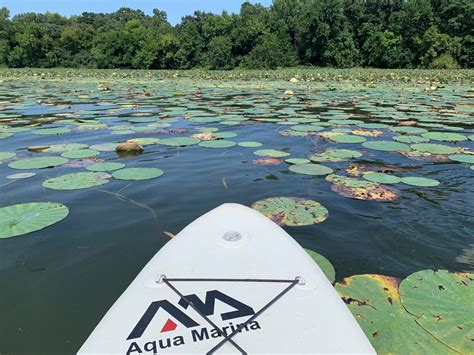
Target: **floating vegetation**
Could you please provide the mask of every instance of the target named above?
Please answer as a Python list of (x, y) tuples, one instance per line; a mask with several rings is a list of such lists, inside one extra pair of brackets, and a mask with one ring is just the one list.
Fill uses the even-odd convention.
[(401, 302), (407, 311), (417, 317), (417, 323), (444, 344), (460, 353), (468, 354), (474, 352), (474, 310), (472, 306), (474, 298), (474, 274), (462, 273), (451, 273), (445, 270), (434, 271), (430, 270), (424, 270), (415, 273), (403, 280), (400, 285)]
[(291, 197), (275, 197), (258, 201), (252, 204), (252, 208), (258, 211), (276, 223), (282, 226), (299, 226), (310, 225), (323, 222), (328, 216), (328, 210), (322, 205), (315, 201)]
[(213, 140), (203, 141), (199, 143), (199, 146), (207, 148), (216, 148), (218, 149), (229, 148), (237, 145), (237, 143), (233, 141), (221, 139), (222, 140)]
[(361, 136), (344, 134), (338, 134), (327, 137), (330, 139), (330, 140), (337, 143), (354, 144), (366, 142), (367, 139)]
[(328, 149), (322, 153), (315, 154), (310, 156), (309, 159), (314, 162), (340, 162), (355, 158), (359, 158), (363, 155), (360, 151), (345, 149)]
[(289, 156), (290, 154), (286, 152), (272, 149), (265, 149), (261, 150), (258, 150), (253, 153), (258, 156), (263, 156), (277, 158), (281, 158)]
[(329, 282), (333, 283), (335, 280), (335, 270), (333, 266), (328, 259), (312, 250), (305, 248), (305, 250), (321, 269), (329, 281)]
[[(445, 265), (457, 265), (465, 271), (472, 271), (472, 243), (465, 234), (472, 229), (469, 210), (472, 194), (469, 179), (474, 173), (474, 119), (472, 73), (467, 71), (335, 70), (327, 68), (266, 71), (144, 71), (16, 70), (0, 69), (0, 175), (4, 205), (13, 205), (36, 196), (51, 196), (68, 206), (81, 223), (103, 235), (100, 225), (107, 226), (106, 238), (113, 238), (128, 247), (150, 246), (125, 237), (132, 220), (152, 236), (155, 229), (177, 231), (182, 222), (196, 217), (180, 204), (195, 206), (215, 206), (225, 201), (247, 203), (249, 196), (286, 196), (257, 201), (254, 206), (283, 226), (295, 226), (294, 237), (303, 244), (336, 255), (342, 270), (390, 270), (392, 275), (407, 275), (415, 264), (429, 267), (433, 257)], [(473, 353), (464, 339), (472, 325), (468, 299), (472, 293), (471, 281), (462, 274), (425, 273), (407, 278), (413, 282), (406, 303), (395, 279), (379, 275), (356, 275), (339, 284), (346, 301), (379, 353)], [(23, 246), (24, 239), (4, 240), (6, 271), (12, 279), (25, 276), (25, 268), (71, 255), (48, 254), (50, 242)], [(107, 251), (103, 240), (75, 235), (72, 245), (85, 255), (75, 261), (86, 261)], [(44, 220), (31, 211), (5, 224), (0, 213), (0, 234), (8, 235), (11, 225)], [(335, 270), (320, 254), (309, 252), (333, 283)], [(417, 221), (417, 233), (412, 234), (413, 208), (424, 213)], [(151, 212), (137, 219), (134, 207)], [(67, 234), (71, 224), (62, 222), (58, 227)], [(326, 219), (334, 211), (332, 223), (313, 225)], [(463, 305), (466, 315), (462, 319), (455, 304)], [(100, 186), (110, 182), (110, 192)], [(325, 208), (313, 200), (324, 201)]]
[(76, 173), (68, 174), (53, 178), (48, 179), (44, 181), (42, 185), (46, 188), (57, 190), (75, 190), (88, 188), (102, 185), (107, 183), (110, 181), (111, 175), (101, 172), (82, 172)]
[(35, 173), (29, 172), (31, 173), (20, 173), (12, 174), (7, 176), (8, 179), (24, 179), (32, 177), (36, 175), (36, 173)]
[(401, 177), (401, 182), (408, 185), (420, 187), (433, 187), (437, 186), (441, 183), (440, 182), (434, 179), (427, 178), (421, 177)]
[(115, 179), (124, 180), (128, 180), (132, 181), (137, 180), (146, 180), (156, 178), (161, 176), (165, 173), (161, 169), (155, 168), (126, 168), (115, 171), (111, 174)]
[(263, 144), (259, 142), (248, 141), (246, 142), (240, 142), (237, 144), (241, 147), (250, 148), (255, 148), (263, 146)]
[(159, 140), (159, 144), (167, 146), (179, 147), (183, 147), (197, 144), (201, 141), (199, 139), (190, 137), (175, 137), (173, 138), (166, 138)]
[(369, 149), (390, 152), (405, 152), (411, 150), (410, 146), (407, 145), (403, 143), (390, 141), (369, 141), (371, 142), (366, 142), (362, 143), (362, 146)]
[[(335, 286), (337, 291), (347, 305), (378, 353), (386, 354), (421, 353), (449, 353), (450, 349), (419, 325), (417, 317), (407, 311), (400, 300), (399, 287), (400, 279), (381, 275), (356, 275), (344, 279)], [(425, 307), (430, 304), (430, 293), (423, 294)]]
[(340, 175), (331, 174), (325, 178), (332, 183), (331, 190), (342, 196), (360, 200), (370, 200), (383, 202), (396, 200), (400, 196), (400, 192), (396, 189), (365, 180), (361, 179), (347, 177)]
[(322, 165), (309, 163), (310, 164), (299, 164), (293, 165), (289, 167), (289, 170), (296, 173), (308, 175), (327, 175), (332, 173), (334, 171), (330, 168)]
[(14, 237), (26, 234), (43, 229), (56, 223), (66, 218), (69, 213), (69, 209), (65, 206), (61, 204), (49, 202), (34, 202), (30, 203), (24, 203), (0, 208), (0, 239)]
[(70, 150), (65, 152), (61, 154), (62, 157), (70, 159), (81, 159), (93, 157), (99, 154), (100, 152), (95, 150), (89, 149), (82, 149), (78, 150)]
[(124, 168), (126, 164), (114, 162), (105, 162), (103, 163), (95, 163), (87, 166), (86, 169), (90, 171), (99, 172), (104, 172), (113, 171)]
[(401, 178), (400, 178), (396, 176), (384, 173), (379, 173), (373, 172), (375, 173), (368, 173), (363, 175), (364, 179), (365, 179), (372, 182), (384, 184), (396, 184), (401, 182)]
[(68, 162), (68, 159), (61, 157), (39, 157), (35, 158), (29, 158), (17, 160), (12, 162), (8, 165), (10, 168), (23, 170), (30, 169), (39, 169), (55, 167), (64, 164)]

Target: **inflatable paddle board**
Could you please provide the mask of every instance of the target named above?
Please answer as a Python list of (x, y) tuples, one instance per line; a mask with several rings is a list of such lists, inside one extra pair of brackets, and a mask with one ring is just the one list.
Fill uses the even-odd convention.
[(102, 319), (80, 350), (78, 354), (123, 354), (127, 355), (168, 354), (303, 354), (342, 353), (375, 354), (374, 350), (360, 327), (321, 270), (307, 253), (280, 227), (253, 209), (237, 204), (224, 204), (199, 218), (185, 228), (156, 254)]

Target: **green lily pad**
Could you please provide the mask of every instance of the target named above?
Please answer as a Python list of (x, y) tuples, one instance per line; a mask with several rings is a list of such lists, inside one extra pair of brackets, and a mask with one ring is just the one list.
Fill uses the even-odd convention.
[(37, 135), (56, 135), (65, 134), (71, 132), (71, 129), (64, 127), (59, 127), (55, 128), (47, 128), (32, 130), (31, 133)]
[(50, 148), (45, 149), (44, 152), (50, 152), (48, 153), (59, 152), (64, 152), (74, 150), (79, 150), (84, 149), (88, 147), (86, 144), (73, 143), (70, 143), (66, 144), (55, 144), (48, 147)]
[(238, 145), (242, 147), (251, 148), (255, 148), (263, 146), (263, 144), (259, 142), (249, 141), (245, 141), (247, 142), (239, 142)]
[(423, 152), (428, 152), (428, 153), (444, 155), (454, 154), (458, 152), (458, 148), (439, 144), (425, 143), (418, 143), (420, 144), (415, 144), (411, 145), (411, 148), (418, 151)]
[(299, 226), (310, 225), (323, 222), (328, 216), (328, 210), (322, 205), (315, 201), (291, 197), (275, 197), (258, 201), (252, 204), (252, 208), (258, 211), (276, 223), (282, 226)]
[(320, 268), (331, 283), (335, 282), (335, 270), (332, 264), (323, 256), (309, 249), (305, 248), (304, 248), (306, 252), (307, 252)]
[(189, 146), (197, 144), (201, 141), (200, 139), (189, 137), (175, 137), (171, 138), (166, 138), (159, 140), (159, 144), (167, 146), (174, 146), (178, 147)]
[(12, 162), (8, 165), (10, 168), (23, 170), (32, 169), (39, 169), (53, 167), (61, 165), (67, 163), (68, 159), (61, 157), (39, 157), (35, 158), (30, 158), (18, 160)]
[(440, 182), (434, 179), (427, 178), (421, 177), (403, 177), (402, 179), (401, 177), (401, 182), (408, 185), (422, 187), (433, 187), (437, 186), (441, 183)]
[(305, 164), (310, 163), (310, 160), (303, 158), (290, 158), (285, 160), (286, 163), (291, 164), (297, 165), (298, 164)]
[(405, 126), (401, 126), (397, 127), (392, 127), (389, 129), (395, 132), (410, 134), (422, 134), (428, 132), (427, 129), (417, 127)]
[(449, 159), (458, 162), (470, 164), (474, 164), (474, 155), (462, 154), (454, 154), (456, 155), (452, 155), (448, 156)]
[(35, 202), (31, 203), (24, 203), (0, 208), (0, 239), (14, 237), (26, 234), (43, 229), (56, 223), (64, 219), (69, 214), (69, 209), (65, 206), (61, 204), (49, 202)]
[(126, 142), (129, 142), (136, 143), (142, 146), (144, 146), (153, 145), (159, 143), (160, 139), (156, 138), (148, 138), (144, 137), (146, 138), (137, 138), (131, 139)]
[(363, 154), (358, 151), (354, 150), (346, 149), (328, 149), (322, 153), (316, 154), (309, 157), (310, 160), (316, 162), (339, 162), (354, 158), (360, 158)]
[(218, 132), (213, 134), (214, 137), (221, 139), (233, 138), (237, 136), (237, 134), (232, 132)]
[(279, 158), (285, 157), (290, 155), (289, 153), (282, 151), (271, 149), (264, 149), (262, 150), (258, 150), (254, 152), (255, 155), (260, 156), (266, 156), (270, 157)]
[(399, 279), (380, 275), (357, 275), (345, 279), (335, 285), (337, 291), (348, 307), (379, 355), (380, 354), (441, 354), (450, 353), (450, 349), (445, 346), (417, 323), (417, 318), (406, 311), (401, 302), (398, 290)]
[(156, 178), (161, 176), (165, 173), (161, 169), (155, 168), (126, 168), (124, 169), (118, 170), (112, 173), (112, 175), (115, 179), (136, 181), (137, 180), (144, 180)]
[(293, 165), (289, 167), (289, 170), (296, 173), (308, 175), (316, 175), (314, 176), (332, 174), (334, 170), (330, 168), (322, 165), (309, 163), (311, 164), (301, 164)]
[(126, 164), (115, 162), (106, 162), (102, 163), (97, 163), (90, 165), (86, 166), (86, 169), (90, 171), (98, 172), (102, 172), (113, 171), (124, 168)]
[(404, 152), (409, 151), (411, 150), (410, 146), (406, 145), (407, 144), (391, 141), (372, 141), (363, 143), (362, 142), (362, 146), (366, 148), (375, 150), (391, 152), (395, 151), (398, 152)]
[(78, 150), (73, 150), (67, 151), (61, 154), (62, 157), (72, 159), (82, 159), (96, 156), (101, 153), (100, 152), (95, 150), (89, 149), (82, 149)]
[(199, 144), (199, 146), (209, 148), (228, 148), (237, 145), (237, 143), (236, 142), (222, 139), (223, 140), (217, 140), (201, 141)]
[(383, 173), (368, 173), (363, 175), (363, 178), (369, 181), (377, 183), (388, 184), (393, 184), (400, 183), (402, 179), (396, 176)]
[(9, 132), (1, 132), (0, 130), (0, 139), (8, 138), (9, 137), (13, 136), (13, 134)]
[(36, 175), (36, 173), (29, 172), (31, 173), (25, 172), (27, 173), (19, 173), (13, 174), (6, 176), (6, 178), (11, 179), (23, 179), (32, 177)]
[(408, 312), (417, 317), (417, 323), (436, 338), (446, 345), (462, 354), (474, 354), (474, 274), (462, 273), (453, 273), (443, 270), (436, 271), (430, 270), (424, 270), (412, 274), (402, 281), (400, 285), (401, 302)]
[(429, 140), (430, 139), (415, 135), (397, 135), (399, 136), (394, 136), (393, 139), (398, 142), (411, 144), (416, 143), (422, 143), (429, 142)]
[(116, 147), (120, 144), (118, 143), (103, 143), (99, 144), (91, 145), (90, 148), (91, 149), (102, 152), (110, 152), (115, 151)]
[(340, 143), (353, 144), (366, 142), (366, 138), (362, 136), (353, 135), (341, 134), (342, 135), (338, 135), (330, 136), (329, 139), (334, 142)]
[(88, 188), (105, 184), (110, 182), (111, 175), (106, 173), (96, 172), (82, 172), (76, 173), (68, 174), (53, 178), (51, 178), (43, 182), (42, 186), (49, 189), (58, 190), (75, 190)]
[(9, 159), (15, 157), (17, 154), (13, 152), (0, 152), (0, 161)]
[(426, 132), (428, 133), (423, 133), (421, 136), (428, 139), (432, 140), (443, 141), (449, 141), (454, 142), (463, 141), (467, 140), (467, 137), (463, 135), (458, 133), (444, 132)]

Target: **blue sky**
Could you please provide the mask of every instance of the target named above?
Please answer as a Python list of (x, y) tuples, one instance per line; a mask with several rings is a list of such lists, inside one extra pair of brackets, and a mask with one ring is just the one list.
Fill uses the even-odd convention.
[[(146, 13), (151, 13), (153, 8), (158, 8), (167, 12), (169, 21), (174, 24), (180, 21), (181, 17), (192, 13), (196, 10), (208, 11), (216, 13), (219, 13), (226, 9), (229, 12), (238, 12), (243, 1), (239, 0), (0, 0), (0, 7), (4, 6), (10, 9), (12, 15), (27, 12), (44, 12), (48, 11), (55, 12), (68, 16), (85, 12), (112, 12), (122, 7), (128, 7), (136, 9), (140, 9)], [(271, 0), (261, 0), (259, 1), (249, 1), (253, 3), (258, 2), (267, 6), (271, 4)]]

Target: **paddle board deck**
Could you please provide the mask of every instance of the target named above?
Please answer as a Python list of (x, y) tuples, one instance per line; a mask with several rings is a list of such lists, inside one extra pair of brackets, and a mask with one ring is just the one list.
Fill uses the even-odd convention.
[(306, 252), (280, 227), (253, 209), (236, 204), (224, 204), (194, 221), (171, 240), (156, 254), (102, 319), (80, 350), (79, 354), (218, 354), (299, 354), (344, 353), (373, 354), (374, 350), (360, 327), (323, 273)]

